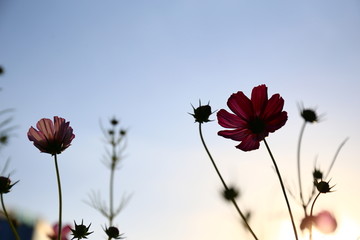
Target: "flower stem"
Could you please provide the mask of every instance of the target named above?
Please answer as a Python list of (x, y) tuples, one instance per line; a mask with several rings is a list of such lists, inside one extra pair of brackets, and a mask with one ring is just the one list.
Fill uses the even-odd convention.
[[(318, 198), (321, 194), (320, 191), (315, 198), (312, 204), (310, 212), (310, 216), (312, 219), (313, 215), (313, 211), (315, 203)], [(311, 223), (309, 233), (309, 240), (312, 240), (312, 221)]]
[[(226, 191), (230, 190), (229, 189), (222, 176), (213, 158), (208, 149), (204, 140), (202, 132), (202, 127), (201, 129), (202, 124), (200, 122), (199, 124), (199, 132), (202, 143), (212, 163), (212, 164), (216, 171)], [(258, 239), (256, 235), (248, 223), (247, 220), (245, 216), (240, 209), (236, 202), (234, 198), (231, 199), (231, 200), (240, 216), (244, 222), (245, 224), (245, 225), (255, 240), (259, 240)]]
[(112, 166), (111, 169), (110, 176), (110, 180), (109, 199), (109, 226), (112, 226), (113, 219), (114, 215), (113, 208), (113, 193), (114, 179), (114, 175), (115, 167)]
[(300, 131), (299, 140), (298, 139), (297, 157), (297, 164), (298, 178), (299, 190), (300, 198), (305, 215), (307, 215), (306, 210), (307, 205), (306, 205), (304, 200), (302, 188), (301, 173), (300, 158), (300, 154), (301, 144), (302, 138), (306, 124), (306, 122), (305, 120)]
[(58, 234), (57, 239), (60, 240), (61, 240), (61, 236), (62, 222), (62, 197), (61, 184), (59, 171), (57, 159), (57, 155), (55, 153), (54, 155), (54, 159), (56, 171), (57, 181), (58, 189), (59, 207), (59, 216), (58, 225)]
[(15, 227), (12, 222), (6, 210), (3, 198), (3, 194), (0, 194), (1, 198), (1, 202), (4, 213), (7, 220), (15, 237), (16, 240), (20, 240), (20, 238), (15, 228)]
[(293, 216), (289, 202), (286, 192), (284, 184), (279, 170), (275, 160), (271, 151), (265, 139), (264, 138), (264, 142), (269, 153), (273, 163), (279, 180), (284, 197), (286, 202), (290, 217), (292, 224), (295, 237), (296, 240), (298, 240), (298, 236)]

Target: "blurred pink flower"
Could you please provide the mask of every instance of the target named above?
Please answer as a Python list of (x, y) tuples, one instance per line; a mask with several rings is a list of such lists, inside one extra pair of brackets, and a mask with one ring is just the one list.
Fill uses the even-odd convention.
[[(71, 225), (67, 224), (69, 225), (66, 225), (62, 228), (61, 233), (61, 240), (69, 240), (70, 238), (69, 239), (69, 234), (71, 230)], [(58, 234), (58, 224), (54, 224), (53, 227), (53, 233), (48, 235), (48, 237), (52, 240), (57, 240)]]
[(311, 226), (315, 226), (319, 231), (325, 234), (329, 234), (334, 232), (336, 230), (337, 226), (337, 222), (335, 217), (328, 211), (324, 210), (314, 216), (307, 216), (303, 218), (300, 225), (300, 229), (302, 230), (307, 229), (311, 229)]
[(69, 126), (70, 122), (65, 122), (65, 119), (55, 116), (54, 118), (54, 122), (49, 119), (45, 118), (38, 121), (36, 125), (37, 129), (33, 127), (30, 128), (27, 135), (30, 141), (33, 141), (34, 146), (38, 148), (42, 152), (52, 154), (52, 155), (59, 154), (63, 151), (70, 146), (71, 142), (74, 138), (73, 129)]
[(231, 95), (227, 102), (228, 106), (233, 113), (227, 111), (222, 108), (217, 114), (218, 122), (222, 127), (232, 129), (230, 130), (223, 130), (218, 132), (218, 135), (240, 142), (236, 147), (244, 151), (251, 151), (259, 148), (259, 142), (263, 140), (269, 133), (277, 130), (285, 124), (287, 120), (287, 112), (283, 111), (284, 99), (278, 94), (273, 94), (269, 100), (266, 85), (260, 85), (252, 89), (251, 100), (244, 93), (240, 91)]
[(314, 221), (316, 228), (320, 231), (325, 234), (333, 233), (336, 230), (337, 226), (337, 222), (334, 216), (328, 211), (324, 210), (315, 216)]

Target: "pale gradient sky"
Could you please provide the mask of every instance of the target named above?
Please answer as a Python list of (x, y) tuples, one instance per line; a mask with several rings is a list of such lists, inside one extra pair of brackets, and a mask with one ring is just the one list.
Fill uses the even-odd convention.
[[(9, 206), (50, 222), (57, 221), (57, 193), (53, 160), (46, 154), (42, 154), (28, 141), (26, 133), (40, 118), (58, 115), (70, 121), (76, 136), (71, 147), (59, 156), (64, 198), (64, 222), (80, 221), (91, 222), (95, 233), (88, 239), (103, 239), (102, 227), (107, 222), (102, 216), (83, 202), (91, 190), (99, 190), (107, 197), (108, 172), (101, 162), (104, 151), (99, 121), (105, 122), (113, 116), (119, 117), (123, 126), (129, 129), (129, 143), (123, 165), (116, 175), (116, 199), (120, 199), (123, 193), (133, 193), (133, 198), (115, 222), (130, 240), (154, 239), (159, 240), (209, 239), (244, 239), (244, 231), (239, 227), (233, 207), (223, 202), (219, 194), (221, 185), (201, 145), (196, 125), (188, 112), (192, 112), (191, 103), (197, 106), (199, 99), (210, 102), (214, 110), (226, 108), (226, 99), (234, 92), (243, 91), (248, 95), (253, 87), (263, 83), (268, 84), (269, 94), (280, 93), (285, 100), (285, 109), (289, 115), (288, 123), (268, 139), (287, 184), (296, 191), (296, 147), (298, 134), (302, 123), (296, 106), (300, 101), (326, 115), (322, 122), (306, 129), (303, 148), (303, 178), (309, 177), (314, 159), (318, 156), (318, 164), (326, 169), (337, 147), (346, 137), (350, 138), (340, 154), (332, 173), (332, 181), (336, 186), (336, 191), (319, 199), (318, 210), (330, 209), (344, 222), (354, 222), (354, 235), (346, 238), (355, 240), (360, 233), (359, 183), (360, 159), (360, 112), (360, 0), (338, 1), (332, 0), (304, 1), (176, 0), (170, 1), (122, 0), (110, 1), (76, 0), (49, 1), (1, 0), (0, 5), (0, 63), (5, 69), (5, 74), (0, 77), (1, 95), (1, 108), (14, 107), (14, 122), (18, 127), (9, 147), (0, 153), (1, 161), (11, 156), (12, 179), (20, 181), (5, 198)], [(226, 180), (241, 187), (243, 194), (238, 204), (255, 211), (252, 225), (262, 240), (277, 239), (271, 231), (288, 218), (283, 198), (269, 157), (263, 145), (256, 151), (245, 153), (233, 148), (237, 143), (216, 136), (220, 128), (215, 121), (204, 125), (204, 134)], [(300, 207), (292, 200), (292, 205), (299, 222)]]

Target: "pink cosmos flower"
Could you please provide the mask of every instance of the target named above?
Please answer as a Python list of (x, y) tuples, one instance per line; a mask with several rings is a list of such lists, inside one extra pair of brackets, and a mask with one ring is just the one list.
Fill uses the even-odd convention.
[[(69, 240), (69, 234), (71, 230), (71, 225), (67, 224), (69, 225), (64, 226), (61, 231), (61, 240)], [(48, 235), (48, 237), (52, 240), (57, 240), (58, 236), (58, 224), (54, 224), (53, 227), (53, 233)]]
[(310, 229), (313, 224), (320, 232), (321, 232), (325, 234), (329, 234), (334, 232), (337, 228), (337, 222), (335, 217), (328, 211), (324, 210), (314, 216), (308, 216), (301, 220), (300, 229), (302, 230), (306, 229)]
[(259, 142), (263, 140), (269, 133), (277, 130), (285, 124), (287, 120), (287, 112), (283, 111), (284, 100), (279, 94), (275, 94), (268, 100), (267, 88), (266, 85), (260, 85), (252, 89), (251, 100), (244, 93), (240, 91), (231, 95), (227, 102), (228, 106), (233, 113), (230, 113), (222, 108), (217, 114), (218, 124), (225, 128), (229, 128), (232, 130), (223, 130), (218, 132), (218, 135), (240, 142), (236, 147), (244, 151), (251, 151), (259, 148)]
[(73, 133), (73, 129), (69, 126), (69, 122), (66, 122), (65, 119), (55, 116), (54, 118), (54, 122), (49, 119), (45, 118), (38, 121), (36, 125), (37, 129), (33, 127), (30, 128), (27, 135), (28, 135), (29, 140), (33, 142), (34, 146), (38, 148), (42, 152), (52, 154), (52, 155), (59, 154), (63, 151), (70, 146), (71, 142), (75, 137)]
[(314, 220), (315, 226), (323, 233), (327, 234), (332, 233), (336, 230), (337, 226), (337, 222), (334, 216), (328, 211), (325, 210), (317, 214)]

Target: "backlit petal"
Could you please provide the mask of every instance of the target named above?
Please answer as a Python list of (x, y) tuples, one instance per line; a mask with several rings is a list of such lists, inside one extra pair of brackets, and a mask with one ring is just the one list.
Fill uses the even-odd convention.
[(258, 149), (260, 145), (259, 141), (254, 138), (254, 136), (250, 135), (248, 135), (240, 144), (235, 147), (237, 148), (244, 151), (249, 151)]
[(253, 88), (251, 96), (251, 101), (253, 105), (255, 115), (257, 116), (261, 116), (263, 111), (264, 111), (267, 104), (268, 99), (267, 88), (265, 85), (260, 85), (258, 86)]
[(218, 123), (223, 127), (228, 128), (234, 128), (243, 127), (246, 125), (246, 121), (245, 121), (236, 115), (229, 112), (223, 109), (221, 109), (217, 114)]
[(238, 116), (245, 120), (247, 120), (253, 116), (253, 109), (252, 104), (250, 100), (247, 96), (245, 96), (243, 92), (240, 91), (231, 95), (227, 102), (227, 104), (231, 111), (232, 111)]
[(281, 98), (279, 94), (274, 94), (269, 100), (265, 109), (262, 115), (263, 118), (265, 119), (269, 118), (273, 115), (278, 115), (282, 110), (284, 105), (284, 101), (282, 97)]

